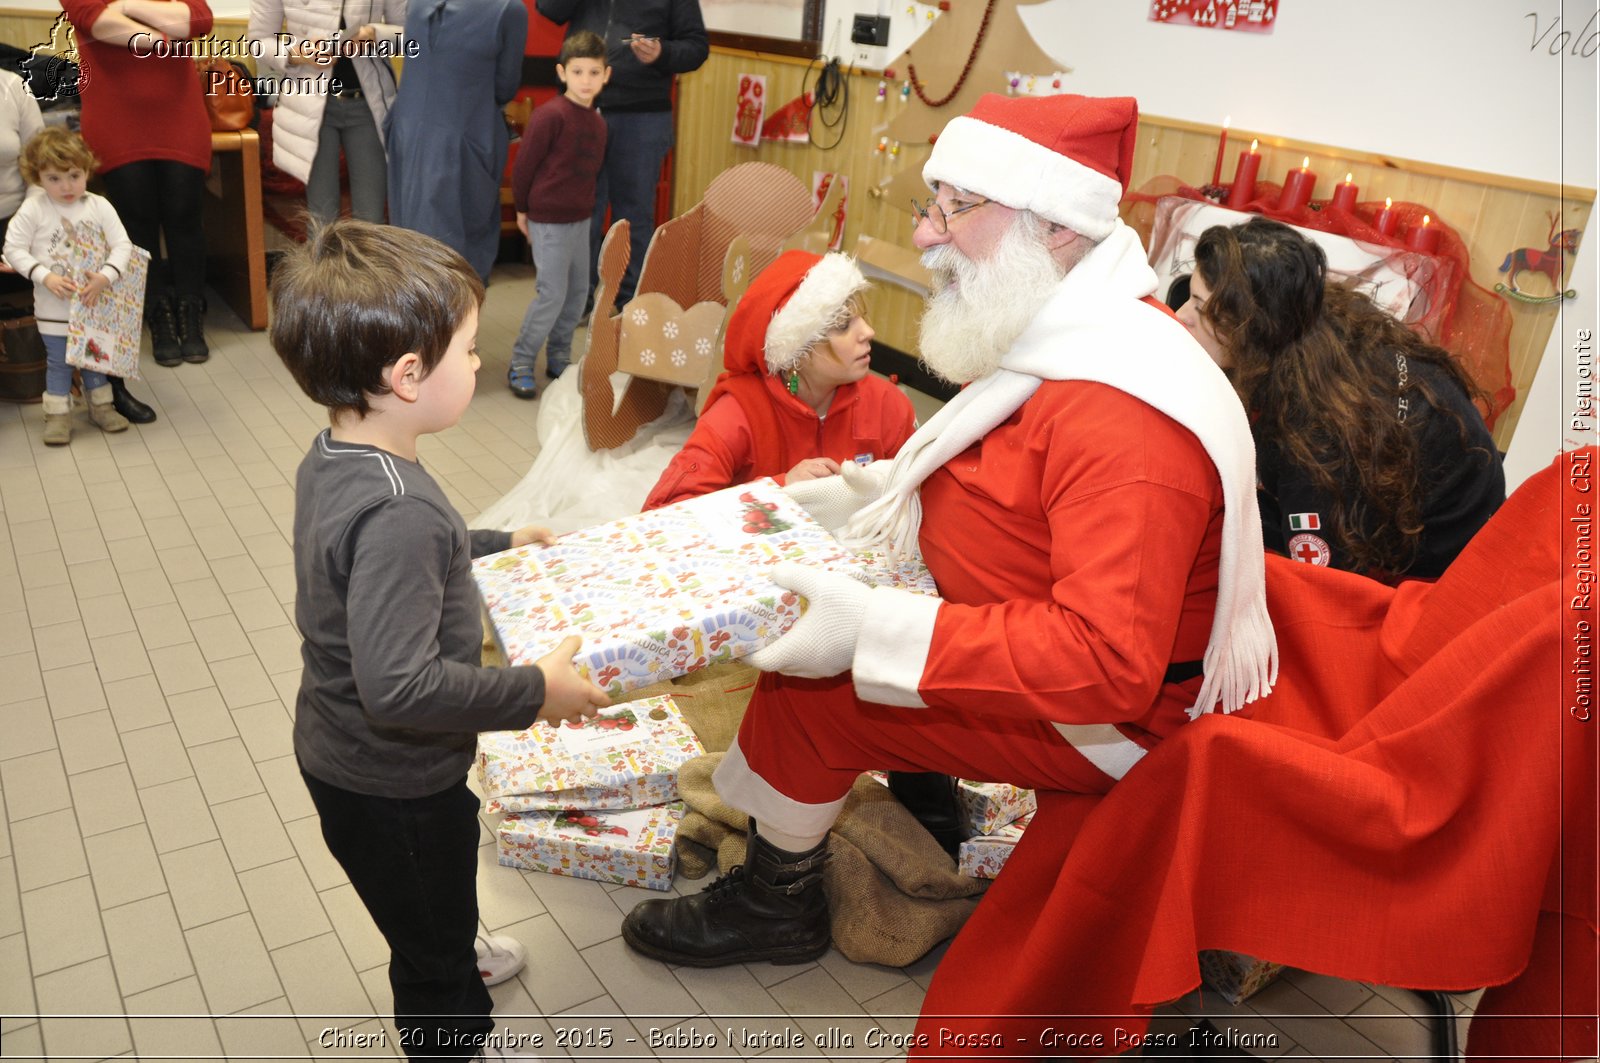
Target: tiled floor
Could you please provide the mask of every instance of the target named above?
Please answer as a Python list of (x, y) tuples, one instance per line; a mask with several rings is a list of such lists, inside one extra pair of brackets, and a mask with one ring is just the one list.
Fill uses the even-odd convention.
[[(394, 1038), (374, 1015), (389, 1009), (385, 948), (337, 865), (327, 855), (292, 756), (289, 718), (300, 665), (292, 620), (291, 475), (322, 420), (276, 361), (263, 334), (243, 332), (226, 309), (211, 311), (212, 360), (203, 366), (153, 367), (137, 391), (154, 398), (161, 420), (110, 438), (80, 419), (70, 448), (43, 448), (39, 407), (0, 406), (0, 942), (0, 1034), (5, 1058), (278, 1058), (391, 1056)], [(939, 953), (903, 971), (850, 964), (835, 953), (810, 966), (675, 970), (632, 956), (618, 937), (621, 917), (645, 892), (499, 868), (485, 827), (479, 884), (485, 926), (525, 941), (534, 962), (493, 994), (509, 1029), (544, 1037), (544, 1057), (818, 1058), (761, 1036), (841, 1028), (855, 1044), (826, 1050), (826, 1057), (872, 1059), (866, 1028), (909, 1032)], [(1194, 993), (1158, 1023), (1158, 1029), (1187, 1029), (1181, 1014), (1219, 1013), (1218, 1026), (1257, 1036), (1255, 1055), (1382, 1059), (1424, 1052), (1426, 1041), (1406, 994), (1296, 973), (1239, 1010)], [(482, 320), (480, 392), (460, 426), (423, 442), (423, 458), (463, 513), (474, 514), (512, 486), (530, 464), (535, 406), (512, 398), (502, 385), (511, 340), (532, 287), (527, 270), (502, 266)], [(573, 1032), (610, 1030), (611, 1046), (569, 1043)], [(650, 1047), (650, 1029), (678, 1031), (677, 1046)]]

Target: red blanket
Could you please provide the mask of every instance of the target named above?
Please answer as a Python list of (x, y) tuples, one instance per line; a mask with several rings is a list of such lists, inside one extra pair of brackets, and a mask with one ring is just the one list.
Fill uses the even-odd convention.
[[(1486, 995), (1484, 1010), (1594, 1011), (1596, 722), (1574, 717), (1570, 639), (1594, 614), (1571, 609), (1575, 503), (1566, 454), (1515, 494), (1438, 583), (1388, 587), (1348, 574), (1269, 557), (1269, 602), (1284, 662), (1278, 688), (1246, 717), (1206, 716), (1170, 737), (1103, 798), (1040, 793), (1039, 811), (1007, 867), (947, 954), (927, 994), (913, 1058), (1103, 1055), (1135, 1046), (1152, 1007), (1195, 988), (1199, 949), (1229, 949), (1336, 976), (1402, 986), (1456, 990), (1516, 982), (1504, 996)], [(1569, 1038), (1553, 1059), (1595, 1054), (1593, 1021), (1508, 1028), (1490, 1019), (1483, 1042), (1527, 1046), (1537, 1037)], [(1541, 910), (1557, 913), (1526, 976)], [(1587, 989), (1576, 971), (1588, 963)]]

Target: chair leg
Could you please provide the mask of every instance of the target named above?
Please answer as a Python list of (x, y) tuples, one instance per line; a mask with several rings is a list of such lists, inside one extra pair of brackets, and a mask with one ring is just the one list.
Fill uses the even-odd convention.
[(1432, 990), (1413, 990), (1421, 999), (1432, 1020), (1432, 1050), (1434, 1060), (1459, 1060), (1459, 1048), (1454, 1004), (1450, 997), (1442, 991)]

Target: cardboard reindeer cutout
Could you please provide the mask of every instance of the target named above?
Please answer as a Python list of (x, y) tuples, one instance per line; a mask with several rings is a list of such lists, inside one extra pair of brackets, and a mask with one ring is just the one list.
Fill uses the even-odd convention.
[[(640, 426), (662, 415), (674, 386), (698, 388), (702, 398), (722, 368), (721, 340), (728, 310), (751, 277), (772, 262), (791, 242), (823, 224), (810, 190), (784, 168), (756, 161), (733, 167), (714, 178), (700, 203), (657, 228), (646, 253), (635, 298), (608, 319), (596, 314), (580, 380), (585, 438), (590, 450), (613, 449), (633, 438)], [(597, 309), (611, 306), (629, 258), (628, 223), (619, 220), (608, 232), (600, 252)], [(620, 370), (631, 374), (620, 399), (616, 399), (610, 376)]]

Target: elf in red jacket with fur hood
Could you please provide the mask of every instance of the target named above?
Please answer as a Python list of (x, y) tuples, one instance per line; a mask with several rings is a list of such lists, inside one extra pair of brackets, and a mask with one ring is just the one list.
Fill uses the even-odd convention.
[(688, 441), (661, 476), (643, 507), (648, 510), (768, 475), (788, 484), (835, 474), (843, 461), (862, 463), (894, 457), (916, 426), (911, 402), (888, 381), (870, 374), (870, 341), (875, 334), (863, 316), (860, 296), (867, 283), (851, 257), (841, 254), (817, 255), (798, 250), (786, 252), (754, 279), (733, 312), (725, 337), (725, 366)]

